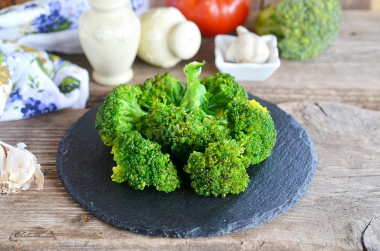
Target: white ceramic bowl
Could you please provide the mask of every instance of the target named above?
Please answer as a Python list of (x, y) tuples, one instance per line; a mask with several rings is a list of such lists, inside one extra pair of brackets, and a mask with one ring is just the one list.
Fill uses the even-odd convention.
[(241, 81), (262, 81), (267, 79), (271, 75), (280, 67), (280, 63), (279, 54), (277, 46), (277, 38), (273, 35), (264, 35), (260, 37), (266, 42), (268, 46), (270, 51), (270, 55), (268, 61), (265, 63), (233, 63), (225, 61), (225, 52), (229, 46), (236, 38), (236, 36), (226, 35), (217, 35), (215, 38), (215, 64), (219, 71), (223, 73), (228, 73), (235, 77), (236, 80)]

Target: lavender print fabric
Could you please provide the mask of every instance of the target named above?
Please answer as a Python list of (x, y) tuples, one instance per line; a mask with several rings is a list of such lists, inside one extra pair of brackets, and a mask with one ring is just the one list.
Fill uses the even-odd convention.
[[(0, 41), (0, 64), (2, 71), (7, 73), (0, 78), (4, 80), (0, 85), (0, 93), (2, 98), (0, 108), (0, 121), (16, 120), (67, 108), (78, 109), (84, 108), (89, 95), (89, 76), (87, 70), (79, 67), (52, 54), (30, 48), (14, 42), (4, 41)], [(9, 89), (1, 88), (6, 85)]]
[[(6, 8), (0, 10), (0, 39), (15, 41), (19, 44), (28, 46), (40, 50), (70, 54), (74, 54), (83, 53), (79, 40), (78, 29), (79, 18), (81, 14), (89, 10), (90, 6), (87, 0), (36, 0), (29, 1), (21, 5), (16, 5)], [(148, 7), (148, 0), (130, 0), (127, 5), (139, 13), (143, 13)]]

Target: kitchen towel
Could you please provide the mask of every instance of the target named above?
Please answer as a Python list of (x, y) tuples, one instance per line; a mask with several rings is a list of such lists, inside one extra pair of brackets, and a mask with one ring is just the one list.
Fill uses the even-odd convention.
[(89, 95), (89, 76), (88, 71), (57, 56), (46, 52), (37, 50), (14, 42), (0, 40), (0, 121), (16, 120), (33, 116), (66, 108), (79, 109), (84, 108)]
[[(87, 0), (33, 0), (20, 5), (16, 5), (6, 8), (0, 10), (0, 39), (15, 41), (19, 44), (28, 46), (40, 50), (70, 54), (74, 54), (83, 53), (79, 40), (78, 29), (79, 16), (91, 8)], [(126, 2), (137, 14), (142, 13), (149, 8), (149, 1), (145, 0), (130, 0)]]

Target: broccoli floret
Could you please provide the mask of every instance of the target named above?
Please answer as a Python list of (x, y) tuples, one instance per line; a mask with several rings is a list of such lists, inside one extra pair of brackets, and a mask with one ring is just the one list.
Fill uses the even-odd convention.
[(237, 102), (238, 101), (243, 101), (248, 99), (247, 93), (241, 85), (235, 81), (235, 78), (229, 74), (225, 73), (220, 73), (220, 72), (212, 76), (203, 78), (201, 82), (206, 88), (207, 92), (211, 94), (208, 100), (208, 110), (212, 111), (217, 117), (221, 117), (225, 108), (226, 108), (227, 104), (233, 101)]
[(183, 169), (189, 174), (192, 181), (191, 185), (198, 194), (205, 196), (211, 196), (209, 195), (225, 197), (228, 194), (237, 194), (244, 191), (248, 185), (249, 179), (246, 169), (248, 166), (244, 156), (242, 154), (245, 149), (234, 140), (227, 140), (209, 144), (204, 153), (200, 152), (194, 152), (190, 154), (187, 165)]
[(283, 0), (275, 7), (269, 6), (260, 12), (255, 22), (256, 26), (256, 32), (261, 35), (266, 34), (273, 34), (277, 36), (278, 40), (278, 46), (281, 51), (281, 56), (285, 58), (297, 60), (302, 60), (315, 57), (322, 51), (332, 44), (338, 34), (341, 18), (341, 8), (338, 0)]
[(187, 89), (179, 107), (172, 104), (168, 105), (164, 103), (155, 103), (144, 118), (144, 122), (141, 131), (144, 137), (157, 142), (163, 146), (164, 151), (169, 152), (175, 156), (186, 158), (193, 151), (204, 151), (208, 143), (230, 138), (226, 120), (220, 120), (206, 113), (204, 109), (207, 109), (207, 92), (205, 86), (201, 84), (198, 78), (201, 72), (201, 68), (205, 63), (194, 62), (185, 66), (184, 70), (188, 79)]
[(171, 161), (169, 155), (161, 153), (161, 146), (155, 142), (144, 139), (138, 131), (134, 130), (124, 134), (119, 134), (114, 140), (112, 150), (117, 166), (113, 167), (113, 175), (111, 176), (112, 180), (118, 183), (126, 181), (133, 187), (136, 189), (143, 190), (147, 186), (154, 185), (158, 191), (162, 191), (169, 192), (173, 191), (181, 185), (178, 177), (176, 168)]
[(99, 132), (99, 134), (104, 144), (111, 146), (114, 139), (118, 134), (129, 132), (139, 127), (140, 120), (147, 113), (142, 110), (138, 103), (138, 100), (142, 93), (140, 86), (133, 86), (122, 84), (112, 90), (110, 94), (106, 98), (104, 102), (100, 107), (96, 117), (95, 127)]
[(185, 108), (172, 105), (166, 105), (162, 103), (155, 103), (145, 118), (144, 116), (144, 121), (141, 132), (146, 138), (157, 142), (162, 146), (164, 151), (171, 153), (175, 157), (177, 156), (184, 159), (193, 151), (203, 151), (208, 144), (225, 138), (230, 138), (229, 133), (230, 133), (225, 120), (219, 120), (202, 112), (203, 111), (186, 113)]
[(272, 148), (273, 148), (276, 141), (276, 132), (274, 123), (267, 109), (254, 100), (249, 101), (239, 102), (233, 102), (229, 103), (224, 115), (228, 122), (233, 138), (239, 142), (244, 148), (244, 155), (249, 160), (250, 164), (255, 164), (259, 163), (270, 156)]
[(168, 73), (161, 75), (157, 75), (153, 78), (150, 78), (145, 81), (142, 86), (142, 94), (139, 103), (142, 108), (146, 110), (149, 110), (155, 102), (164, 102), (167, 104), (173, 104), (179, 106), (181, 100), (185, 93), (185, 85), (180, 81), (173, 77), (170, 73)]

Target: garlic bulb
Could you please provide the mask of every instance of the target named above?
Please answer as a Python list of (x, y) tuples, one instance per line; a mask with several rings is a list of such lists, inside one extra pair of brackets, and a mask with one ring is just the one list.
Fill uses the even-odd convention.
[(26, 190), (30, 187), (31, 183), (35, 180), (37, 185), (38, 190), (42, 189), (44, 181), (44, 176), (40, 169), (40, 165), (37, 163), (36, 158), (33, 154), (25, 149), (23, 149), (27, 146), (23, 143), (18, 143), (16, 148), (1, 141), (0, 142), (0, 193), (16, 193), (22, 190)]
[(226, 50), (225, 57), (226, 61), (240, 63), (264, 63), (268, 60), (270, 52), (267, 44), (257, 35), (248, 31), (247, 29), (242, 26), (238, 26), (236, 31), (238, 35), (237, 37)]

